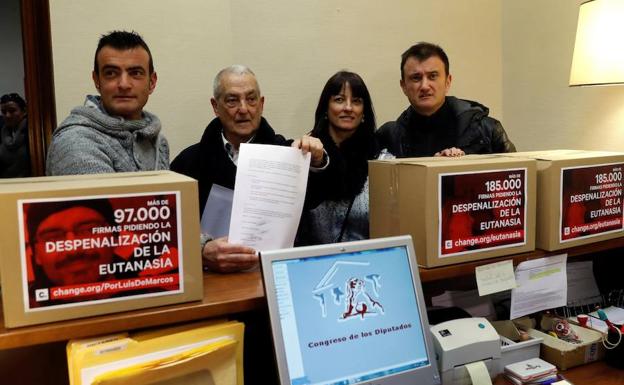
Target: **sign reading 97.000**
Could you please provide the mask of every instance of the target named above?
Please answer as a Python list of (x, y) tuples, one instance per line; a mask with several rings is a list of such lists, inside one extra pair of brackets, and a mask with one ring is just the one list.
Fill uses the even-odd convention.
[(139, 194), (84, 197), (68, 197), (57, 199), (22, 200), (18, 202), (21, 215), (22, 262), (24, 274), (23, 281), (26, 311), (56, 307), (75, 306), (149, 296), (175, 294), (183, 291), (182, 272), (182, 257), (180, 253), (179, 192), (155, 192)]

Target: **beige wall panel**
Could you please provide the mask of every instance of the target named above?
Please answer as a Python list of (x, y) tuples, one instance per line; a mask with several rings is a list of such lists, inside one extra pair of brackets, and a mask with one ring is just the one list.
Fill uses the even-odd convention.
[(521, 1), (503, 1), (503, 70), (504, 74), (503, 91), (505, 126), (512, 134), (518, 150), (537, 150), (561, 148), (601, 150), (622, 150), (624, 141), (624, 86), (582, 87), (568, 87), (579, 5), (583, 0), (525, 0)]
[(158, 85), (146, 108), (160, 116), (172, 148), (172, 158), (183, 148), (199, 140), (204, 127), (213, 116), (209, 103), (212, 79), (219, 68), (234, 63), (248, 64), (256, 73), (266, 100), (264, 114), (277, 131), (288, 137), (300, 136), (312, 127), (314, 110), (323, 85), (334, 72), (344, 68), (360, 73), (370, 88), (379, 124), (395, 118), (408, 104), (399, 87), (399, 71), (400, 55), (409, 45), (422, 40), (437, 42), (445, 48), (451, 59), (451, 72), (454, 78), (451, 94), (480, 101), (490, 107), (493, 116), (502, 118), (502, 97), (501, 0), (446, 0), (442, 1), (414, 0), (373, 1), (235, 0), (226, 1), (188, 0), (179, 2), (142, 0), (131, 2), (116, 0), (105, 1), (51, 0), (52, 31), (58, 117), (62, 120), (73, 106), (82, 103), (85, 94), (94, 90), (90, 77), (94, 50), (100, 34), (116, 28), (134, 29), (142, 34), (152, 49), (159, 78)]

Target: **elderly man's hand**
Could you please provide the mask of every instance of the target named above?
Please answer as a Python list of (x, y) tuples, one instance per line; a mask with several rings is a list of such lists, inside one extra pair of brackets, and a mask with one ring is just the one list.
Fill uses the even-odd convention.
[(457, 157), (466, 155), (464, 151), (458, 148), (453, 147), (451, 148), (445, 149), (441, 151), (434, 154), (434, 156)]
[(258, 257), (254, 249), (246, 246), (228, 243), (227, 237), (223, 237), (207, 242), (202, 251), (203, 263), (212, 271), (222, 273), (236, 272), (246, 270), (255, 267), (258, 263)]
[(301, 149), (304, 154), (311, 152), (311, 167), (322, 167), (324, 154), (322, 142), (317, 138), (308, 135), (304, 135), (302, 138), (294, 140), (291, 146), (295, 148)]

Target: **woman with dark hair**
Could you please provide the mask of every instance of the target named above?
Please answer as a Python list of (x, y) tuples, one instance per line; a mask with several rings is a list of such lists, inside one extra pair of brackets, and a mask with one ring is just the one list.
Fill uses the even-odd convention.
[(329, 156), (330, 163), (326, 172), (331, 183), (325, 184), (324, 191), (317, 193), (325, 199), (316, 209), (304, 211), (299, 228), (296, 244), (301, 246), (364, 239), (369, 238), (368, 205), (368, 160), (376, 159), (380, 153), (374, 133), (376, 126), (372, 102), (368, 89), (360, 76), (353, 72), (339, 71), (328, 80), (321, 94), (316, 110), (314, 127), (310, 134), (320, 139)]
[(22, 97), (15, 93), (11, 93), (0, 96), (0, 110), (4, 123), (0, 123), (0, 178), (21, 177), (26, 177), (31, 175), (27, 114), (26, 102)]

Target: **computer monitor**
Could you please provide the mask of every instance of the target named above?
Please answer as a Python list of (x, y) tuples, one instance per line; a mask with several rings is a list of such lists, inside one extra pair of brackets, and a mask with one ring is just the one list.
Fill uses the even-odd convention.
[(440, 376), (438, 371), (411, 236), (397, 237), (260, 252), (261, 264), (281, 385), (324, 384), (412, 384), (427, 385), (440, 384)]

